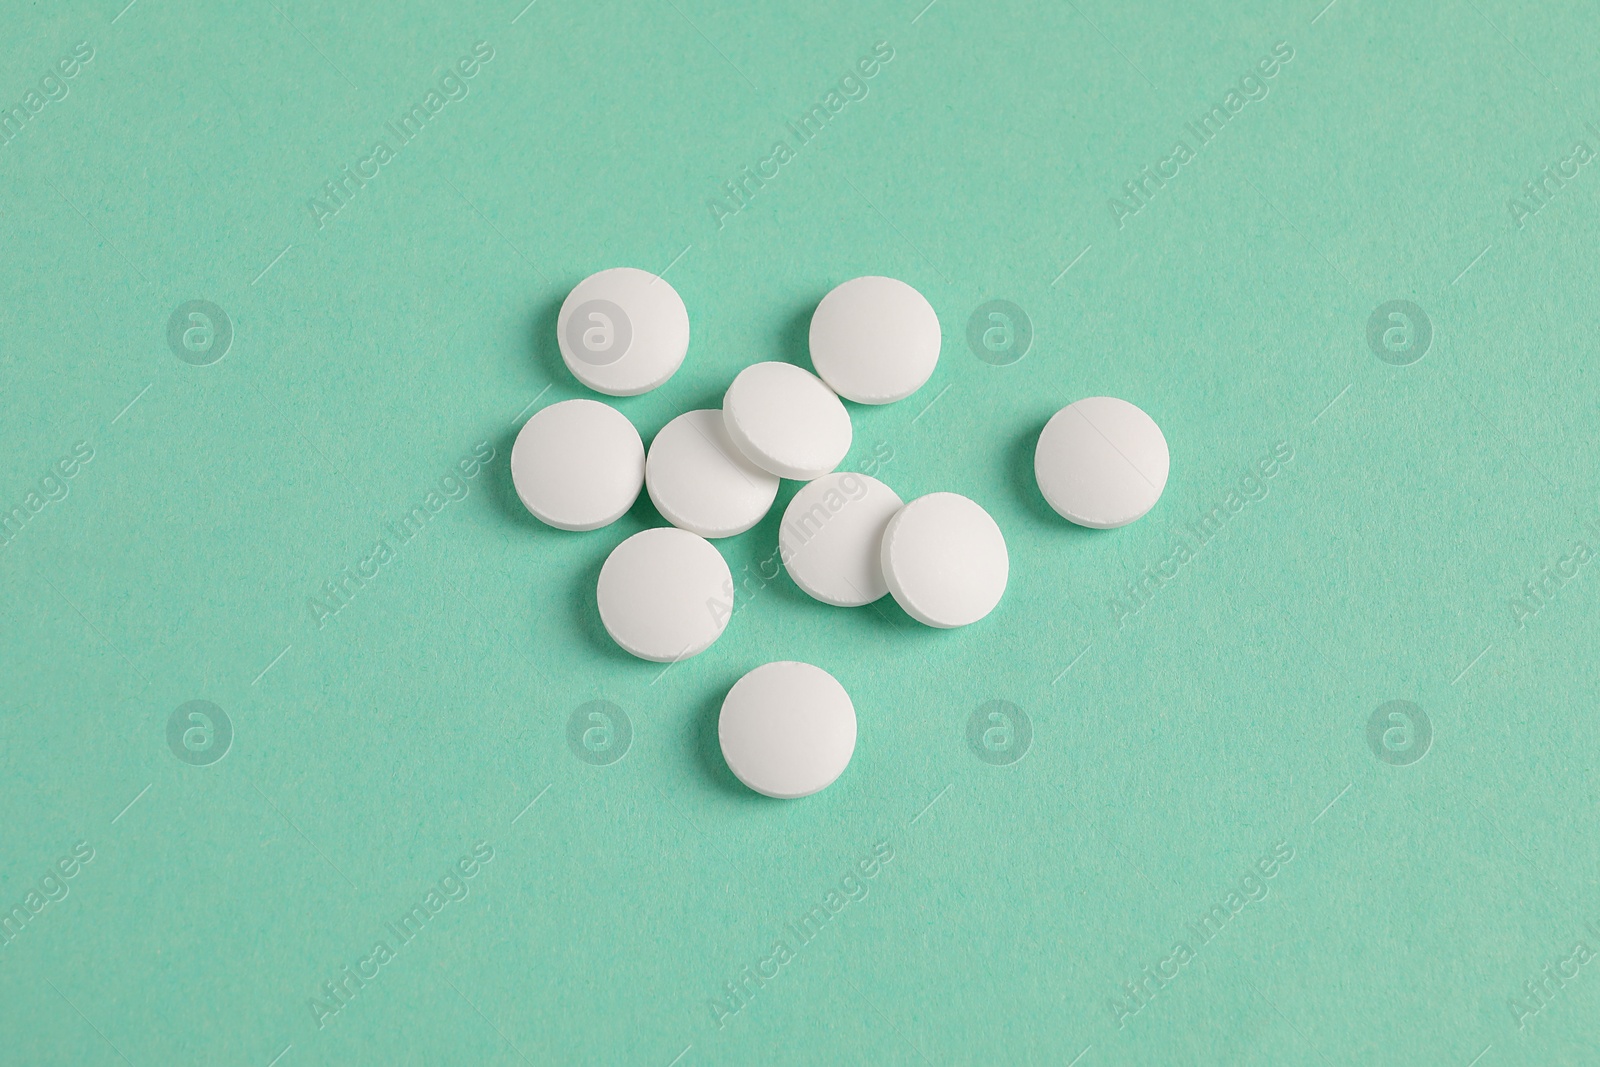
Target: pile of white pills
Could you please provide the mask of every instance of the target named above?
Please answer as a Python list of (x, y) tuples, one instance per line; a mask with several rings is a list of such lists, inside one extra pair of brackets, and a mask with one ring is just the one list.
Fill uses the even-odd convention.
[[(835, 472), (853, 442), (851, 415), (841, 399), (875, 405), (901, 401), (926, 384), (936, 367), (942, 339), (937, 314), (918, 290), (894, 278), (862, 277), (842, 283), (820, 300), (808, 335), (815, 374), (784, 362), (758, 362), (738, 373), (725, 392), (722, 408), (689, 411), (668, 422), (646, 449), (637, 430), (621, 411), (597, 400), (573, 399), (543, 407), (521, 428), (510, 455), (515, 490), (530, 514), (558, 530), (588, 531), (613, 523), (633, 506), (642, 487), (670, 527), (643, 530), (616, 545), (601, 568), (596, 594), (601, 623), (620, 648), (643, 659), (669, 664), (700, 653), (717, 640), (731, 619), (732, 573), (711, 540), (749, 531), (769, 513), (783, 478), (806, 482), (789, 502), (778, 530), (780, 561), (797, 586), (820, 603), (857, 608), (890, 594), (912, 619), (948, 629), (978, 622), (998, 606), (1009, 578), (1009, 555), (1000, 527), (983, 507), (962, 495), (939, 491), (906, 502), (888, 485), (864, 474)], [(722, 705), (718, 734), (727, 766), (751, 790), (790, 800), (818, 792), (840, 776), (854, 752), (857, 716), (847, 692), (829, 673), (810, 664), (779, 660), (756, 668), (737, 681)], [(1034, 464), (1041, 492), (1057, 512), (1080, 525), (1107, 528), (1129, 524), (1153, 507), (1168, 477), (1167, 443), (1152, 419), (1126, 401), (1102, 397), (1079, 401), (1056, 413), (1040, 436)], [(681, 365), (689, 344), (689, 319), (682, 299), (667, 281), (640, 269), (614, 268), (587, 277), (566, 297), (557, 320), (558, 345), (565, 365), (582, 384), (609, 396), (635, 396), (663, 385)]]

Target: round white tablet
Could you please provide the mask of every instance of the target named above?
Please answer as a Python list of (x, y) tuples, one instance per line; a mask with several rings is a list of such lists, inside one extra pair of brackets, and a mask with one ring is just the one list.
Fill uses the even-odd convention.
[(611, 396), (632, 396), (654, 389), (667, 381), (683, 362), (689, 342), (690, 327), (686, 308), (678, 293), (663, 279), (646, 271), (627, 267), (604, 270), (585, 278), (569, 293), (557, 317), (558, 348), (567, 367), (585, 386)]
[(791, 578), (805, 593), (827, 604), (844, 607), (859, 606), (873, 602), (889, 592), (883, 573), (881, 548), (885, 528), (904, 503), (886, 484), (863, 474), (835, 472), (812, 481), (802, 488), (788, 504), (779, 533), (780, 557)]
[(626, 539), (611, 552), (601, 570), (596, 588), (600, 617), (608, 633), (623, 649), (637, 657), (658, 662), (673, 662), (703, 652), (721, 635), (731, 613), (732, 576), (720, 553), (705, 538), (674, 527), (648, 529)]
[(1074, 402), (1056, 413), (1046, 425), (1036, 446), (1035, 471), (1038, 486), (1050, 506), (1065, 518), (1085, 527), (1108, 529), (1127, 525), (1147, 513), (1159, 499), (1168, 478), (1170, 459), (1167, 443), (1159, 427), (1143, 410), (1125, 400), (1109, 397), (1093, 397)]
[(750, 462), (729, 439), (720, 409), (700, 409), (678, 416), (659, 432), (650, 446), (645, 469), (646, 489), (657, 508), (673, 525), (708, 538), (729, 537), (750, 529), (765, 516), (775, 498), (780, 479)]
[(972, 500), (954, 493), (938, 492), (915, 499), (890, 520), (882, 540), (882, 564), (888, 588), (905, 612), (924, 624), (942, 628), (960, 627), (982, 619), (999, 603), (1009, 578), (1009, 558), (1003, 535), (991, 516)]
[(806, 663), (780, 660), (755, 668), (735, 683), (722, 704), (719, 720), (719, 741), (729, 769), (748, 787), (771, 798), (793, 799), (817, 793), (837, 779), (851, 760), (858, 734), (854, 707), (844, 687), (826, 671)]
[(730, 438), (747, 457), (762, 468), (785, 479), (812, 480), (833, 470), (848, 452), (852, 438), (851, 418), (838, 397), (822, 380), (798, 366), (781, 362), (764, 362), (749, 366), (738, 374), (724, 396), (723, 415)]
[(574, 399), (550, 405), (534, 414), (519, 431), (511, 452), (511, 471), (516, 492), (529, 512), (550, 526), (571, 531), (593, 530), (615, 521), (633, 505), (644, 479), (645, 457), (640, 435), (626, 416), (605, 404), (587, 399)]
[(818, 375), (843, 397), (863, 404), (883, 404), (903, 399), (921, 387), (934, 372), (941, 346), (941, 330), (935, 311), (923, 295), (905, 282), (886, 277), (868, 276), (846, 281), (829, 292), (817, 306), (810, 323), (810, 354)]

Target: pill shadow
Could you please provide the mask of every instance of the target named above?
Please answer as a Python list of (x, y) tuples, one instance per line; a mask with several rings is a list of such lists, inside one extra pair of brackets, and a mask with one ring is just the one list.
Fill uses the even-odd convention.
[(586, 566), (569, 578), (566, 593), (568, 612), (576, 630), (610, 663), (636, 670), (653, 666), (647, 662), (635, 657), (618, 646), (606, 630), (599, 614), (596, 592), (599, 574), (612, 548), (621, 541), (621, 537), (611, 537), (596, 543), (595, 552)]
[(644, 528), (670, 525), (656, 507), (647, 490), (641, 487), (638, 497), (625, 515), (625, 519), (631, 519), (639, 527)]
[(690, 411), (707, 409), (720, 411), (729, 382), (716, 386), (709, 385), (697, 388), (695, 392), (687, 394), (678, 394), (672, 404), (672, 416), (676, 416)]
[(909, 635), (912, 640), (938, 640), (941, 633), (946, 632), (939, 628), (926, 626), (910, 616), (890, 594), (859, 608), (847, 609), (858, 613), (863, 619), (867, 619), (876, 630), (895, 634), (903, 637)]
[(1044, 428), (1047, 419), (1014, 440), (1007, 452), (1007, 472), (1013, 490), (1032, 516), (1069, 538), (1092, 537), (1101, 532), (1077, 525), (1058, 514), (1044, 498), (1038, 486), (1034, 465), (1034, 457), (1038, 439)]
[(780, 567), (778, 575), (763, 587), (762, 596), (769, 597), (786, 613), (805, 612), (814, 618), (815, 625), (827, 627), (846, 625), (859, 625), (865, 627), (870, 635), (887, 634), (915, 636), (938, 632), (937, 628), (925, 627), (909, 616), (889, 594), (869, 604), (843, 608), (827, 604), (814, 598), (798, 586), (785, 568)]
[(749, 805), (778, 804), (783, 802), (757, 793), (739, 781), (729, 768), (722, 754), (718, 730), (722, 702), (737, 678), (730, 676), (724, 685), (718, 687), (700, 703), (689, 725), (691, 746), (696, 760), (710, 785), (719, 792)]
[(815, 298), (801, 304), (785, 318), (776, 336), (776, 352), (773, 358), (792, 363), (815, 373), (809, 350), (809, 332), (812, 315), (823, 294), (819, 294)]
[(546, 382), (569, 382), (573, 379), (561, 356), (557, 338), (557, 327), (560, 310), (565, 298), (564, 292), (560, 297), (552, 296), (534, 308), (528, 320), (528, 336), (534, 365), (543, 371)]
[(482, 473), (486, 494), (490, 499), (499, 518), (509, 524), (522, 528), (552, 532), (526, 510), (516, 492), (510, 468), (510, 455), (520, 426), (501, 431), (493, 440), (495, 454)]

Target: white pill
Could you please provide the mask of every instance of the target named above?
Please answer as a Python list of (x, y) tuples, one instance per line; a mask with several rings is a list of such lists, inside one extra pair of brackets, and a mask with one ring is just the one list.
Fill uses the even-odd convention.
[(900, 497), (884, 483), (863, 474), (835, 472), (806, 484), (793, 498), (786, 509), (779, 533), (780, 556), (790, 576), (803, 591), (824, 603), (843, 607), (860, 606), (873, 602), (889, 592), (882, 568), (882, 540), (887, 524), (904, 505)]
[(626, 539), (611, 552), (601, 569), (597, 585), (597, 602), (603, 626), (618, 645), (632, 655), (657, 662), (673, 662), (703, 652), (721, 635), (731, 613), (732, 576), (720, 553), (705, 538), (674, 527), (648, 529)]
[(750, 462), (729, 439), (721, 410), (704, 408), (679, 415), (658, 433), (650, 446), (645, 469), (645, 485), (657, 509), (673, 525), (708, 538), (728, 537), (750, 529), (766, 515), (776, 496), (780, 479)]
[(751, 365), (740, 372), (724, 395), (723, 415), (730, 438), (747, 457), (762, 468), (785, 479), (812, 480), (833, 470), (848, 452), (853, 437), (850, 416), (834, 391), (816, 376), (795, 365), (779, 362), (764, 362)]
[(634, 504), (644, 479), (645, 455), (639, 434), (627, 417), (604, 403), (585, 399), (574, 399), (551, 405), (532, 415), (519, 432), (511, 452), (511, 471), (516, 492), (529, 512), (548, 525), (564, 530), (579, 531), (596, 529), (617, 520)]
[(1170, 459), (1167, 443), (1159, 427), (1143, 410), (1125, 400), (1109, 397), (1093, 397), (1074, 402), (1053, 415), (1042, 432), (1035, 451), (1036, 482), (1048, 503), (1062, 516), (1085, 527), (1108, 529), (1127, 525), (1147, 513), (1159, 499), (1168, 478)]
[(729, 769), (748, 787), (771, 798), (794, 799), (817, 793), (837, 779), (852, 758), (858, 731), (854, 707), (844, 687), (826, 671), (806, 663), (780, 660), (755, 668), (735, 683), (722, 704), (719, 720), (719, 741)]
[(809, 338), (811, 358), (819, 376), (843, 397), (863, 404), (883, 404), (903, 399), (921, 387), (934, 372), (941, 346), (941, 332), (936, 313), (928, 301), (910, 285), (889, 277), (869, 276), (846, 281), (829, 292), (818, 305), (811, 320)]
[(604, 270), (585, 278), (569, 293), (558, 314), (557, 329), (559, 350), (568, 368), (585, 386), (611, 396), (629, 396), (644, 393), (665, 383), (680, 366), (686, 354), (690, 332), (688, 314), (680, 295), (663, 279), (646, 271), (627, 267)]
[(882, 564), (887, 584), (897, 603), (912, 617), (927, 625), (944, 628), (966, 625), (983, 618), (999, 603), (1008, 581), (1009, 559), (1003, 535), (991, 516), (979, 505), (958, 493), (936, 492), (913, 500), (891, 519), (883, 535)]

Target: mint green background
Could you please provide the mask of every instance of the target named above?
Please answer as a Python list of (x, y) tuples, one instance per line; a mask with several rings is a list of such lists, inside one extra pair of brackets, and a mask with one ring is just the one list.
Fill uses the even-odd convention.
[[(0, 955), (0, 1060), (29, 1064), (639, 1063), (1296, 1063), (1582, 1063), (1594, 1058), (1600, 965), (1588, 965), (1520, 1029), (1506, 1002), (1600, 923), (1600, 850), (1594, 842), (1599, 567), (1584, 568), (1520, 628), (1509, 602), (1600, 522), (1596, 352), (1600, 169), (1592, 164), (1518, 229), (1505, 202), (1600, 123), (1600, 62), (1589, 4), (1432, 0), (1193, 4), (893, 2), (720, 6), (700, 0), (362, 5), (113, 0), (9, 7), (0, 52), (0, 101), (10, 106), (81, 39), (96, 56), (0, 155), (0, 507), (10, 509), (80, 440), (95, 458), (0, 554), (0, 907), (10, 908), (80, 839), (97, 855)], [(957, 490), (992, 511), (1011, 549), (1012, 584), (993, 616), (958, 632), (919, 628), (896, 607), (830, 610), (781, 578), (747, 601), (714, 648), (667, 671), (619, 653), (598, 626), (592, 583), (610, 547), (659, 519), (646, 499), (613, 528), (578, 536), (542, 528), (517, 505), (506, 463), (522, 410), (583, 394), (555, 353), (554, 311), (580, 277), (615, 264), (668, 272), (693, 320), (688, 361), (657, 393), (618, 402), (647, 439), (678, 411), (714, 404), (737, 369), (763, 358), (804, 362), (809, 312), (831, 285), (867, 272), (907, 279), (938, 309), (946, 344), (930, 384), (897, 406), (856, 407), (851, 467), (891, 450), (881, 476), (904, 496)], [(856, 758), (833, 788), (799, 803), (768, 802), (737, 786), (715, 748), (719, 699), (744, 670), (780, 657), (819, 663), (850, 689), (861, 721)], [(1156, 510), (1122, 531), (1084, 532), (1050, 513), (1031, 482), (1031, 444), (1050, 412), (1097, 393), (1135, 400), (1167, 433), (1173, 475)], [(469, 88), (321, 231), (304, 204), (480, 39), (496, 52)], [(1106, 203), (1281, 40), (1296, 50), (1271, 87), (1119, 231)], [(706, 203), (880, 40), (896, 55), (825, 131), (720, 230)], [(323, 629), (305, 603), (481, 441), (497, 459)], [(321, 1031), (306, 1002), (479, 841), (495, 859)], [(1279, 841), (1296, 856), (1155, 1000), (1119, 1028), (1107, 1003)], [(882, 841), (896, 858), (742, 1011), (717, 1028), (707, 1002)], [(1119, 624), (1106, 603), (1280, 441), (1295, 457), (1138, 615)], [(1367, 316), (1389, 299), (1415, 300), (1433, 321), (1432, 351), (1409, 368), (1382, 364), (1365, 344)], [(1379, 763), (1365, 740), (1370, 712), (1389, 699), (1415, 700), (1432, 719), (1432, 751), (1410, 767)], [(1025, 307), (1037, 336), (1021, 363), (990, 367), (966, 348), (967, 316), (996, 297)], [(236, 329), (226, 359), (194, 368), (166, 348), (168, 313), (195, 297), (220, 303)], [(967, 717), (989, 699), (1012, 700), (1032, 718), (1033, 747), (1010, 767), (980, 763), (965, 744)], [(594, 698), (626, 708), (636, 736), (623, 761), (595, 768), (567, 750), (566, 717)], [(225, 708), (236, 734), (224, 760), (192, 768), (166, 748), (167, 716), (197, 697)], [(735, 572), (772, 552), (778, 511), (722, 548)]]

